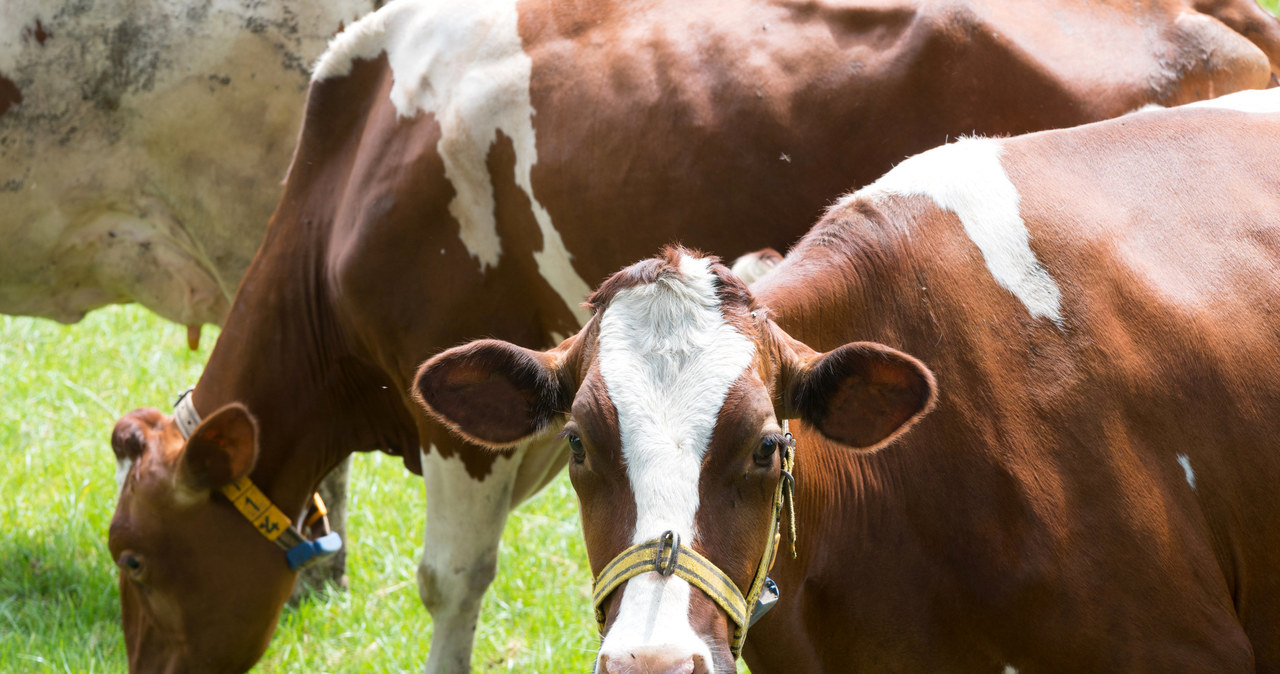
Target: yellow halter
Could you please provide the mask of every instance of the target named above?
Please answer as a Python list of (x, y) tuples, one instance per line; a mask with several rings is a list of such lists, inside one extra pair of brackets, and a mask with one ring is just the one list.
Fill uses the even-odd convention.
[(685, 580), (705, 593), (723, 609), (736, 626), (730, 649), (735, 659), (739, 656), (749, 628), (775, 604), (779, 596), (777, 586), (766, 576), (772, 568), (781, 534), (780, 529), (782, 511), (785, 504), (789, 512), (789, 536), (792, 558), (796, 556), (796, 527), (794, 507), (794, 480), (795, 442), (784, 420), (783, 425), (786, 441), (782, 454), (782, 476), (777, 485), (773, 502), (772, 523), (766, 547), (752, 582), (745, 596), (727, 575), (691, 547), (682, 546), (678, 535), (669, 530), (659, 537), (627, 548), (606, 565), (594, 582), (593, 606), (599, 629), (604, 632), (605, 618), (602, 606), (612, 592), (625, 582), (643, 573), (656, 572), (665, 577), (674, 575)]
[[(323, 534), (314, 540), (310, 540), (295, 528), (284, 513), (246, 476), (221, 487), (220, 491), (260, 534), (284, 550), (289, 568), (296, 571), (311, 565), (323, 558), (338, 552), (343, 545), (339, 534), (329, 530), (326, 506), (318, 493), (313, 493), (311, 513), (305, 520), (304, 526), (309, 528), (318, 522), (322, 524)], [(202, 421), (191, 399), (192, 390), (186, 390), (174, 405), (174, 420), (185, 441)]]

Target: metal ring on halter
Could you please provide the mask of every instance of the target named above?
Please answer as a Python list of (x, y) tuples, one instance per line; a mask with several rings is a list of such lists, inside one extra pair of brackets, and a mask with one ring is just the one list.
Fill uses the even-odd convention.
[[(655, 561), (658, 573), (664, 577), (670, 576), (677, 569), (680, 544), (680, 537), (674, 531), (668, 530), (659, 537)], [(664, 551), (669, 549), (669, 556), (664, 558)]]

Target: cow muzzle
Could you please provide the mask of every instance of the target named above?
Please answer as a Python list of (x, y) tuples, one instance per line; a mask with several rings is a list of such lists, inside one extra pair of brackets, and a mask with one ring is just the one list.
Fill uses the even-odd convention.
[[(634, 545), (626, 549), (606, 565), (594, 582), (593, 599), (596, 621), (603, 635), (607, 623), (603, 605), (614, 591), (629, 580), (644, 573), (655, 572), (661, 577), (677, 576), (704, 593), (723, 610), (735, 626), (730, 645), (730, 651), (735, 659), (740, 655), (749, 627), (772, 608), (779, 598), (778, 587), (766, 576), (772, 567), (781, 535), (780, 528), (784, 509), (789, 511), (791, 554), (795, 556), (794, 472), (795, 442), (784, 421), (784, 431), (787, 442), (782, 454), (782, 472), (773, 499), (772, 522), (764, 552), (752, 582), (745, 596), (729, 577), (712, 562), (689, 546), (682, 545), (678, 535), (672, 531), (665, 532), (657, 538)], [(651, 670), (638, 669), (633, 671), (686, 671), (680, 668), (669, 670), (660, 668)], [(605, 663), (609, 658), (601, 657), (601, 672), (608, 672)], [(676, 662), (679, 667), (685, 667), (682, 655)], [(689, 658), (690, 667), (696, 667), (695, 659)], [(619, 673), (632, 670), (618, 668)]]

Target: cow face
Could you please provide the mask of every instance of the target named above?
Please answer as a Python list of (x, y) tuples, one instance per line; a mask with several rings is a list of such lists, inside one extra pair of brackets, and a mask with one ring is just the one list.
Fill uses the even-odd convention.
[[(719, 568), (746, 594), (771, 536), (773, 499), (780, 476), (781, 419), (799, 416), (832, 439), (859, 449), (875, 449), (893, 440), (929, 409), (935, 396), (933, 376), (917, 360), (882, 345), (856, 342), (822, 355), (789, 337), (758, 307), (742, 282), (713, 260), (677, 248), (614, 275), (589, 301), (595, 315), (581, 332), (549, 352), (538, 353), (491, 339), (448, 350), (423, 364), (414, 385), (426, 410), (469, 440), (494, 447), (509, 445), (539, 432), (558, 415), (569, 414), (563, 435), (571, 450), (570, 476), (579, 498), (588, 553), (595, 575), (624, 549), (672, 533)], [(735, 627), (718, 604), (682, 578), (650, 572), (633, 577), (604, 601), (605, 634), (596, 665), (600, 672), (733, 672), (729, 641)]]
[(125, 637), (131, 672), (243, 672), (249, 669), (266, 648), (281, 607), (289, 595), (294, 578), (278, 548), (264, 538), (219, 494), (218, 488), (248, 474), (257, 459), (257, 424), (246, 408), (234, 403), (216, 411), (195, 429), (186, 443), (172, 418), (152, 408), (133, 411), (117, 422), (111, 442), (119, 464), (120, 496), (110, 528), (109, 549), (118, 567)]

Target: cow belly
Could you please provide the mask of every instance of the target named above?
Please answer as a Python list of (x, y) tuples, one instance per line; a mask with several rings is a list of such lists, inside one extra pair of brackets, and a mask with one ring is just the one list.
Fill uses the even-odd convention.
[(137, 301), (170, 320), (186, 323), (222, 322), (237, 285), (258, 246), (275, 203), (296, 134), (307, 78), (306, 64), (320, 53), (332, 33), (374, 6), (366, 0), (260, 3), (253, 6), (220, 0), (189, 6), (169, 0), (77, 2), (65, 0), (13, 0), (0, 9), (0, 252), (0, 312), (35, 315), (71, 322), (105, 303)]
[(0, 267), (0, 313), (43, 316), (64, 322), (77, 322), (88, 310), (108, 303), (138, 301), (168, 318), (186, 324), (220, 322), (230, 304), (217, 270), (183, 228), (165, 214), (168, 210), (154, 202), (149, 210), (150, 220), (101, 206), (72, 220), (58, 215), (36, 219), (34, 226), (22, 228), (0, 228), (0, 248), (24, 252)]

